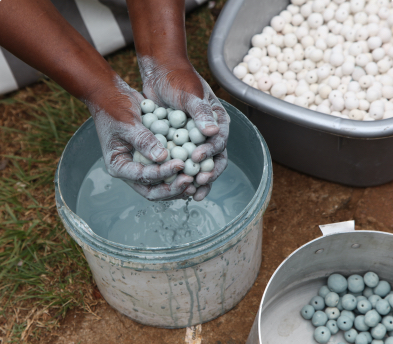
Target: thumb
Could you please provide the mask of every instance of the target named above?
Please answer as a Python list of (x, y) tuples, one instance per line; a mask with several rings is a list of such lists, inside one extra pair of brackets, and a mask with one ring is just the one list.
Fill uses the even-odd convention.
[(126, 138), (125, 136), (126, 141), (130, 142), (134, 148), (147, 158), (155, 162), (161, 162), (165, 160), (168, 155), (167, 151), (160, 141), (156, 138), (152, 132), (145, 127), (138, 120), (134, 125), (127, 133)]
[(194, 120), (197, 127), (205, 136), (211, 136), (215, 135), (219, 132), (219, 128), (217, 123), (214, 118), (212, 109), (210, 103), (205, 99), (201, 99), (196, 96), (191, 95), (189, 100), (186, 106), (186, 110)]

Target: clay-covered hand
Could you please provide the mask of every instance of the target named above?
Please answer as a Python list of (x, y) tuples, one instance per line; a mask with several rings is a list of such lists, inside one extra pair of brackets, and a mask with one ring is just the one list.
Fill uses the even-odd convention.
[[(207, 83), (195, 70), (191, 64), (187, 62), (179, 64), (159, 63), (152, 57), (146, 56), (138, 58), (139, 65), (143, 82), (143, 92), (146, 97), (152, 100), (158, 105), (184, 111), (193, 118), (197, 127), (207, 138), (206, 142), (195, 149), (192, 155), (192, 160), (198, 163), (208, 158), (213, 157), (215, 164), (214, 170), (207, 173), (200, 173), (195, 177), (197, 183), (201, 185), (194, 195), (194, 199), (199, 201), (206, 197), (210, 190), (212, 182), (217, 179), (227, 166), (228, 161), (227, 158), (226, 148), (229, 132), (229, 125), (230, 119), (227, 113)], [(217, 121), (214, 119), (213, 110), (217, 115)]]
[(163, 180), (181, 171), (184, 167), (184, 162), (178, 159), (174, 159), (161, 164), (144, 165), (138, 162), (133, 162), (133, 152), (138, 151), (147, 158), (158, 163), (163, 162), (167, 157), (167, 151), (153, 133), (143, 126), (141, 119), (141, 113), (140, 104), (145, 98), (138, 92), (130, 87), (116, 75), (114, 89), (105, 88), (103, 93), (98, 92), (85, 101), (94, 119), (102, 149), (105, 163), (108, 171), (111, 176), (121, 179), (131, 186), (134, 190), (149, 200), (154, 201), (191, 196), (196, 192), (196, 188), (192, 185), (193, 178), (182, 173), (170, 184), (162, 183)]

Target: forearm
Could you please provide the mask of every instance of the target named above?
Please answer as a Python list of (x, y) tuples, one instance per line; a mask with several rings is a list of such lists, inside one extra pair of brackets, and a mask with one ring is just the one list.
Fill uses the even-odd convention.
[(0, 45), (30, 65), (39, 70), (54, 80), (72, 94), (81, 99), (87, 99), (98, 87), (113, 84), (114, 73), (106, 61), (59, 13), (49, 0), (1, 0), (0, 5), (0, 21), (1, 25), (0, 36)]
[(188, 63), (185, 27), (185, 0), (127, 0), (134, 37), (135, 44), (138, 55), (142, 57), (145, 56), (153, 57), (159, 64), (165, 64), (174, 62), (181, 63)]

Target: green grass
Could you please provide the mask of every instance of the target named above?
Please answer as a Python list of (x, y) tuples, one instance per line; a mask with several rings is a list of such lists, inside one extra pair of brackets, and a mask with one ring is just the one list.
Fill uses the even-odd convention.
[[(6, 169), (0, 173), (0, 343), (39, 342), (48, 331), (56, 327), (69, 309), (76, 308), (90, 313), (99, 301), (94, 298), (94, 282), (80, 247), (67, 234), (57, 214), (55, 205), (53, 179), (58, 160), (67, 142), (80, 125), (90, 116), (83, 104), (71, 96), (52, 81), (44, 80), (30, 88), (16, 92), (9, 96), (0, 98), (0, 112), (13, 117), (9, 125), (2, 126), (0, 117), (0, 138), (6, 145), (0, 153), (0, 160), (5, 159), (9, 160)], [(208, 69), (206, 51), (209, 37), (214, 24), (214, 17), (206, 5), (187, 17), (188, 47), (190, 59), (199, 73), (208, 81), (214, 90), (218, 89)], [(141, 81), (133, 48), (127, 48), (109, 57), (110, 64), (131, 87), (141, 90)], [(221, 7), (225, 0), (217, 1), (217, 7)], [(6, 118), (3, 122), (8, 123)]]

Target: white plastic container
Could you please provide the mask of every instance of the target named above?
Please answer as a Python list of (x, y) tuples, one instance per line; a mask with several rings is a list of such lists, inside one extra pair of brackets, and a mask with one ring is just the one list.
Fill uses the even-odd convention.
[(262, 217), (271, 197), (272, 179), (272, 170), (271, 159), (265, 143), (259, 132), (243, 114), (227, 103), (222, 101), (231, 118), (231, 132), (227, 148), (230, 159), (241, 168), (257, 191), (250, 202), (239, 215), (217, 233), (190, 244), (182, 245), (167, 249), (142, 249), (114, 243), (96, 235), (83, 220), (75, 214), (77, 196), (81, 184), (88, 170), (102, 154), (93, 120), (89, 119), (77, 132), (69, 142), (59, 163), (55, 181), (57, 206), (59, 214), (68, 232), (82, 248), (101, 294), (111, 306), (136, 321), (148, 325), (172, 328), (180, 328), (202, 323), (213, 319), (232, 309), (246, 294), (253, 284), (258, 274), (261, 262), (262, 240)]

